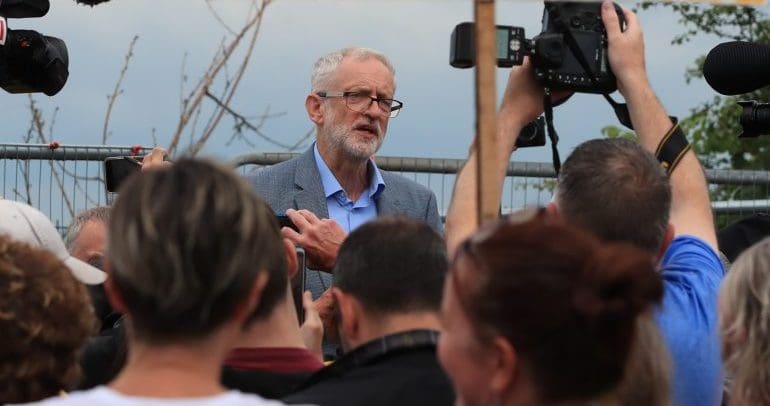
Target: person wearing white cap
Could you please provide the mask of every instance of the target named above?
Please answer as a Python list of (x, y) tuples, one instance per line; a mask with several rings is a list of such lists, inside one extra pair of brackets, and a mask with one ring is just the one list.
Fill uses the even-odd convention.
[(34, 246), (43, 248), (51, 252), (69, 268), (75, 278), (87, 285), (95, 285), (103, 283), (106, 279), (106, 274), (101, 270), (71, 256), (67, 250), (59, 234), (49, 219), (42, 213), (36, 209), (24, 203), (4, 199), (0, 199), (0, 234), (4, 234), (17, 241), (25, 242)]

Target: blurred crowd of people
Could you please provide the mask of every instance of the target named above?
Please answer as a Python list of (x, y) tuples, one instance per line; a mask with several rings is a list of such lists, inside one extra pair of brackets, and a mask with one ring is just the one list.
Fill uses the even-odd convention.
[[(673, 163), (660, 156), (682, 132), (657, 99), (646, 77), (643, 34), (634, 13), (625, 9), (625, 30), (611, 2), (602, 4), (602, 18), (607, 31), (610, 63), (626, 102), (638, 140), (598, 139), (579, 144), (562, 166), (550, 205), (524, 209), (479, 227), (475, 219), (479, 156), (475, 138), (458, 177), (444, 225), (432, 191), (410, 180), (378, 168), (373, 158), (403, 103), (395, 99), (395, 69), (384, 55), (368, 48), (344, 48), (322, 56), (314, 66), (305, 105), (316, 130), (316, 143), (302, 155), (244, 178), (213, 160), (182, 158), (170, 164), (160, 147), (144, 158), (142, 171), (124, 183), (113, 206), (92, 208), (76, 216), (63, 239), (43, 213), (23, 203), (0, 199), (0, 403), (161, 405), (294, 404), (325, 405), (751, 405), (770, 404), (770, 240), (760, 235), (739, 244), (728, 232), (717, 237), (704, 172), (695, 154), (684, 145)], [(521, 128), (543, 113), (544, 89), (537, 84), (530, 60), (511, 70), (497, 119), (497, 155), (485, 158), (496, 168), (494, 181), (501, 186)], [(291, 224), (282, 228), (276, 215), (286, 216)], [(729, 259), (720, 253), (719, 247), (730, 246)]]

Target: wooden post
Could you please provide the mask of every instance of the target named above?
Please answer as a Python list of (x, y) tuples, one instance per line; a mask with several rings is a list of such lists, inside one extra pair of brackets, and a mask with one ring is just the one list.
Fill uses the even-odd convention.
[(496, 46), (495, 5), (494, 0), (474, 0), (476, 65), (475, 72), (476, 120), (479, 159), (477, 172), (478, 176), (476, 197), (478, 204), (477, 222), (479, 225), (498, 218), (499, 212), (501, 186), (494, 181), (494, 158), (497, 153), (496, 130)]

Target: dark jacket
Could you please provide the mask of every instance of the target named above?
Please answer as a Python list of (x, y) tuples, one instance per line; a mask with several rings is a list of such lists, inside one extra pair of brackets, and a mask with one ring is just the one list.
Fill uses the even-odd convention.
[(298, 392), (283, 399), (287, 403), (294, 404), (341, 405), (389, 406), (396, 405), (453, 405), (455, 399), (451, 383), (440, 367), (436, 355), (436, 341), (438, 333), (427, 330), (415, 330), (384, 337), (359, 347), (342, 357), (333, 364), (314, 374)]

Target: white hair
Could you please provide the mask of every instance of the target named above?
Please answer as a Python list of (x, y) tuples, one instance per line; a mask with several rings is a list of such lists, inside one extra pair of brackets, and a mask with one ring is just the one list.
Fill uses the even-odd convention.
[(315, 62), (311, 75), (311, 91), (316, 92), (326, 90), (334, 74), (344, 58), (348, 57), (360, 61), (367, 60), (373, 58), (381, 62), (389, 71), (393, 77), (395, 89), (395, 69), (385, 55), (378, 51), (372, 49), (360, 47), (349, 47), (330, 52), (322, 56)]

